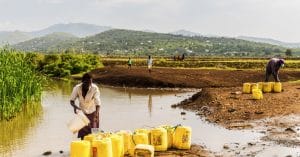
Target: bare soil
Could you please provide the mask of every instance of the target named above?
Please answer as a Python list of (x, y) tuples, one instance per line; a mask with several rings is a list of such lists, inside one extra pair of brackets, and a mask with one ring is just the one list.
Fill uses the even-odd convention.
[[(146, 67), (134, 67), (131, 69), (127, 69), (126, 67), (116, 66), (113, 67), (108, 67), (91, 71), (91, 73), (94, 77), (94, 80), (100, 83), (110, 85), (116, 86), (139, 87), (171, 87), (194, 88), (204, 88), (235, 87), (239, 87), (245, 82), (259, 82), (264, 81), (264, 71), (260, 70), (222, 70), (200, 69), (187, 69), (165, 68), (154, 68), (150, 74)], [(283, 82), (300, 79), (300, 71), (290, 71), (280, 70), (280, 78)]]

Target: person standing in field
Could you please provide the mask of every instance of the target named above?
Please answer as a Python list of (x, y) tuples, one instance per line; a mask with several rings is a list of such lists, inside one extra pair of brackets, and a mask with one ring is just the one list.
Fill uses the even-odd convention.
[[(93, 83), (92, 82), (92, 78), (90, 74), (87, 73), (83, 75), (81, 83), (76, 85), (73, 89), (70, 100), (70, 103), (74, 110), (74, 113), (77, 114), (77, 110), (82, 110), (83, 113), (87, 116), (90, 121), (89, 125), (79, 130), (78, 134), (78, 138), (84, 139), (84, 135), (85, 136), (91, 133), (91, 128), (99, 128), (99, 112), (101, 103), (100, 100), (100, 92), (98, 86)], [(75, 103), (75, 101), (78, 97), (79, 103), (79, 108)]]
[(130, 57), (129, 58), (127, 63), (128, 65), (128, 69), (131, 69), (132, 61)]
[(284, 67), (284, 59), (283, 59), (274, 58), (270, 59), (266, 67), (266, 71), (265, 82), (268, 82), (269, 80), (269, 76), (272, 74), (274, 78), (275, 82), (280, 82), (278, 74), (279, 74), (279, 69), (282, 67)]
[(151, 73), (152, 66), (153, 62), (153, 60), (149, 54), (147, 61), (147, 64), (149, 73)]

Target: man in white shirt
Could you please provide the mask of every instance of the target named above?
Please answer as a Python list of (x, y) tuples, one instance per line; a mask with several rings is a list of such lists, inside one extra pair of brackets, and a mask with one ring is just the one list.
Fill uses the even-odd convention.
[[(78, 134), (78, 138), (84, 139), (84, 135), (85, 136), (91, 133), (91, 128), (99, 128), (99, 112), (101, 103), (100, 100), (100, 93), (99, 89), (96, 85), (92, 83), (92, 77), (87, 73), (83, 75), (82, 79), (82, 83), (78, 84), (73, 89), (72, 95), (71, 93), (70, 103), (74, 110), (75, 115), (76, 114), (78, 109), (79, 110), (83, 110), (81, 111), (88, 117), (90, 121), (89, 125), (79, 130)], [(79, 107), (75, 105), (75, 101), (78, 97), (79, 103)]]

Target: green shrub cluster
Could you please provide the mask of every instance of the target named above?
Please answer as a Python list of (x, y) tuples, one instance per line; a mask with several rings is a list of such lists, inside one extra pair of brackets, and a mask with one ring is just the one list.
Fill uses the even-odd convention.
[(29, 62), (34, 67), (44, 74), (45, 74), (50, 77), (64, 77), (85, 72), (92, 69), (97, 68), (103, 67), (103, 66), (98, 55), (88, 54), (46, 54), (28, 53), (27, 57)]

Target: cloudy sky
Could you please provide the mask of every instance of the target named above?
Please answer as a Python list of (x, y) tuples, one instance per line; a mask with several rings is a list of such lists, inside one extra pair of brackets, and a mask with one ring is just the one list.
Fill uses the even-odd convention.
[(56, 23), (82, 22), (106, 26), (121, 28), (143, 30), (147, 29), (162, 32), (169, 32), (181, 29), (185, 29), (203, 34), (227, 36), (236, 36), (243, 35), (259, 37), (267, 37), (289, 42), (300, 42), (300, 0), (0, 0), (0, 30), (14, 30), (16, 29), (28, 31), (41, 29)]

